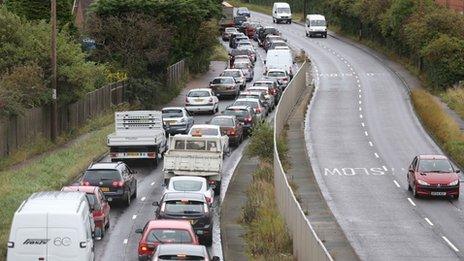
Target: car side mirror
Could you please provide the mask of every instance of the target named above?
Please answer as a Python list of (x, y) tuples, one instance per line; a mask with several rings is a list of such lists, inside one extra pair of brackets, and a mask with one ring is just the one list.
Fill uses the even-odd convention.
[(136, 229), (135, 232), (135, 233), (142, 234), (143, 233), (143, 229), (139, 228), (140, 229)]
[(456, 173), (461, 173), (461, 171), (462, 170), (458, 169), (457, 168)]
[(107, 198), (106, 199), (107, 202), (112, 202), (113, 200), (113, 198), (109, 197)]
[(266, 64), (266, 60), (263, 60), (263, 63)]
[(217, 256), (213, 256), (212, 259), (212, 261), (220, 261), (220, 258)]
[(159, 202), (157, 201), (156, 201), (152, 203), (152, 205), (158, 207), (159, 206)]

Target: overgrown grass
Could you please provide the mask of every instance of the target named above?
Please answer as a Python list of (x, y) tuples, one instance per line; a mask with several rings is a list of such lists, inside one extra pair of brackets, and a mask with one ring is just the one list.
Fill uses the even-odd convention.
[(464, 166), (464, 135), (457, 124), (442, 108), (433, 95), (423, 90), (413, 90), (411, 94), (414, 106), (422, 121), (425, 126), (441, 146), (456, 162), (460, 167)]
[(458, 113), (463, 120), (464, 118), (464, 87), (461, 87), (457, 88), (451, 88), (441, 94), (443, 101), (447, 103), (449, 107)]
[(33, 193), (38, 191), (57, 190), (74, 180), (88, 165), (96, 157), (102, 154), (107, 150), (106, 141), (106, 136), (113, 131), (113, 126), (109, 125), (97, 131), (91, 133), (72, 145), (56, 153), (53, 153), (44, 157), (39, 160), (14, 171), (0, 171), (0, 257), (6, 256), (6, 245), (13, 215), (20, 203)]
[(213, 48), (213, 53), (211, 59), (213, 61), (226, 61), (226, 63), (229, 59), (229, 55), (228, 52), (224, 46), (218, 41), (216, 45)]
[[(247, 7), (249, 10), (269, 15), (272, 15), (272, 6), (259, 5), (248, 3), (243, 2), (239, 0), (228, 0), (226, 1), (235, 7)], [(299, 12), (293, 12), (292, 10), (292, 19), (295, 21), (304, 21), (303, 17), (303, 13)]]
[(273, 165), (273, 131), (269, 124), (263, 123), (255, 129), (246, 153), (248, 156), (259, 157), (261, 162), (256, 171), (252, 174), (253, 178), (251, 183), (247, 189), (247, 201), (242, 211), (242, 222), (246, 227), (246, 232), (245, 237), (247, 245), (247, 252), (251, 260), (293, 260), (292, 251), (292, 240), (286, 228), (285, 222), (279, 214), (275, 200), (275, 195)]

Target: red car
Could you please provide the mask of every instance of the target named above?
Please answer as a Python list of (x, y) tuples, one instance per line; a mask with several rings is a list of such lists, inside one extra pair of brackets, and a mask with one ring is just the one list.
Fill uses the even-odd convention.
[(92, 211), (95, 227), (96, 238), (103, 238), (107, 229), (110, 227), (110, 206), (103, 193), (100, 188), (101, 187), (95, 186), (66, 186), (62, 188), (62, 191), (74, 191), (85, 192), (89, 201), (91, 210)]
[(213, 125), (217, 125), (220, 126), (221, 134), (223, 135), (227, 135), (229, 138), (229, 142), (234, 145), (238, 147), (243, 140), (244, 137), (243, 126), (243, 124), (238, 120), (237, 120), (236, 116), (230, 115), (223, 115), (219, 116), (214, 116), (209, 123)]
[(163, 244), (188, 244), (199, 245), (199, 241), (189, 221), (185, 220), (167, 220), (160, 219), (156, 220), (149, 220), (143, 229), (138, 229), (134, 232), (142, 234), (142, 236), (139, 242), (138, 252), (139, 260), (142, 261), (148, 260), (154, 253), (158, 245)]
[(408, 189), (413, 192), (414, 197), (425, 196), (443, 196), (454, 197), (455, 199), (459, 198), (459, 192), (460, 186), (459, 175), (460, 171), (459, 169), (455, 169), (447, 157), (440, 155), (420, 155), (415, 157), (410, 166), (407, 177), (408, 181)]

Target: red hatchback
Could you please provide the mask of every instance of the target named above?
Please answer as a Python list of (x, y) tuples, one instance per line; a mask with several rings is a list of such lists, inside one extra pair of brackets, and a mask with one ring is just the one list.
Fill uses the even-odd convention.
[(134, 232), (142, 234), (142, 236), (139, 242), (138, 252), (139, 260), (142, 261), (148, 260), (154, 253), (158, 245), (163, 244), (188, 244), (199, 245), (199, 241), (189, 221), (185, 220), (166, 220), (161, 219), (157, 220), (149, 220), (143, 229), (138, 229)]
[(90, 206), (93, 216), (95, 227), (96, 238), (103, 238), (106, 231), (110, 226), (110, 206), (103, 193), (100, 188), (101, 187), (95, 186), (66, 186), (62, 188), (62, 191), (74, 191), (85, 192), (89, 201)]
[(459, 178), (460, 169), (455, 169), (447, 157), (440, 155), (420, 155), (415, 157), (410, 166), (407, 177), (408, 181), (408, 189), (412, 190), (414, 197), (425, 196), (445, 196), (454, 197), (455, 199), (459, 198), (460, 181)]

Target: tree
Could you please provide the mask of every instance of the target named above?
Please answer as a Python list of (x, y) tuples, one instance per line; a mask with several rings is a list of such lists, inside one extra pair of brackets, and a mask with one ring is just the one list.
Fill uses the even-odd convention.
[[(16, 14), (29, 20), (50, 20), (50, 0), (5, 0), (4, 4), (8, 10)], [(60, 24), (65, 24), (72, 21), (72, 16), (73, 0), (57, 0), (57, 17)]]

